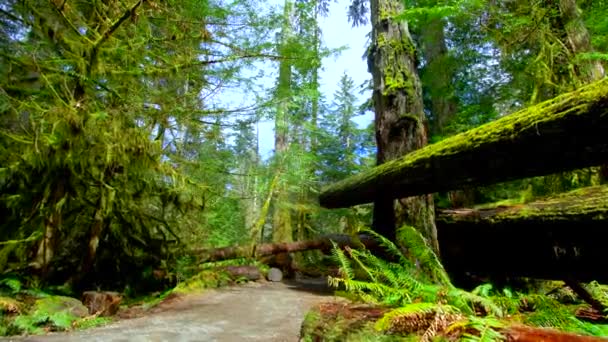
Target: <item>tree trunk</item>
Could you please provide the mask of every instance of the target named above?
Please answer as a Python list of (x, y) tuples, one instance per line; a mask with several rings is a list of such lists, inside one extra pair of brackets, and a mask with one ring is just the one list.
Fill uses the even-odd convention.
[[(575, 57), (578, 54), (592, 51), (590, 35), (581, 16), (581, 12), (577, 5), (576, 0), (559, 0), (559, 8), (561, 13), (562, 23), (566, 32), (567, 45)], [(580, 63), (579, 77), (582, 82), (589, 83), (602, 79), (604, 76), (604, 68), (599, 60), (585, 60)]]
[(426, 63), (421, 76), (422, 80), (430, 101), (430, 107), (431, 117), (430, 128), (432, 133), (438, 135), (444, 134), (447, 125), (455, 115), (457, 111), (457, 100), (454, 94), (452, 83), (454, 77), (455, 67), (454, 62), (450, 58), (446, 44), (444, 31), (445, 27), (445, 20), (441, 18), (434, 18), (424, 22), (423, 26), (419, 28), (420, 34), (420, 49)]
[(608, 141), (605, 137), (608, 126), (608, 79), (593, 84), (457, 135), (351, 177), (326, 188), (320, 194), (320, 205), (329, 208), (346, 207), (375, 201), (380, 198), (389, 199), (457, 189), (467, 185), (471, 186), (493, 184), (510, 180), (543, 175), (602, 164), (608, 159)]
[(319, 249), (328, 252), (333, 248), (332, 240), (340, 247), (358, 247), (363, 246), (369, 249), (375, 250), (379, 250), (379, 245), (374, 239), (366, 235), (359, 235), (356, 239), (348, 235), (338, 234), (327, 234), (312, 240), (305, 240), (305, 241), (259, 244), (254, 247), (254, 255), (251, 254), (251, 245), (235, 246), (210, 249), (196, 249), (191, 252), (198, 257), (200, 263), (242, 258), (259, 257), (284, 253), (291, 253)]
[[(572, 52), (575, 59), (578, 54), (593, 51), (591, 44), (591, 38), (583, 20), (580, 9), (578, 8), (576, 0), (559, 0), (559, 6), (562, 20), (566, 33), (567, 41), (567, 45)], [(581, 82), (585, 84), (593, 82), (602, 79), (605, 74), (604, 68), (599, 60), (583, 60), (578, 63), (579, 68), (578, 73)], [(606, 183), (608, 180), (608, 164), (603, 164), (599, 170), (600, 183)]]
[(604, 281), (608, 279), (608, 261), (605, 257), (605, 242), (608, 238), (608, 232), (605, 228), (608, 215), (608, 186), (597, 186), (573, 191), (526, 204), (483, 209), (465, 209), (437, 211), (437, 224), (444, 265), (451, 274), (464, 274), (530, 277), (545, 279), (565, 279), (583, 281), (595, 280)]
[[(430, 110), (431, 116), (430, 129), (433, 135), (445, 136), (448, 124), (456, 115), (458, 108), (458, 102), (454, 92), (453, 81), (455, 77), (456, 65), (449, 55), (444, 32), (446, 24), (445, 19), (433, 17), (422, 24), (419, 28), (419, 45), (425, 61), (425, 66), (422, 71), (421, 79), (426, 93), (430, 101)], [(474, 190), (468, 187), (462, 189), (449, 191), (448, 196), (452, 207), (471, 206), (474, 202)]]
[[(288, 115), (291, 93), (291, 63), (288, 58), (280, 60), (279, 67), (279, 76), (277, 88), (277, 97), (278, 103), (275, 121), (275, 156), (278, 156), (277, 160), (282, 160), (288, 148), (288, 130), (289, 124)], [(279, 181), (275, 193), (273, 217), (273, 229), (272, 240), (275, 242), (287, 242), (293, 240), (291, 217), (290, 210), (284, 206), (289, 198), (287, 186), (284, 181)], [(291, 17), (293, 10), (293, 2), (290, 0), (285, 0), (284, 7), (283, 25), (279, 44), (280, 54), (286, 58), (285, 48), (292, 36)]]
[[(399, 0), (371, 0), (372, 45), (368, 57), (368, 63), (373, 79), (373, 98), (375, 113), (375, 125), (377, 148), (377, 165), (397, 158), (422, 147), (427, 143), (427, 136), (420, 81), (418, 77), (416, 66), (415, 48), (406, 23), (392, 19), (405, 9)], [(385, 199), (380, 196), (375, 197), (374, 216), (374, 230), (395, 241), (396, 227), (406, 223), (417, 227), (433, 248), (438, 253), (432, 196), (427, 194), (413, 198), (402, 199), (396, 203), (391, 199)]]
[(60, 231), (62, 223), (61, 205), (59, 203), (63, 200), (66, 193), (67, 179), (67, 174), (64, 178), (60, 178), (55, 186), (48, 204), (51, 213), (44, 219), (44, 231), (42, 239), (39, 243), (34, 261), (32, 264), (33, 268), (40, 270), (42, 278), (48, 276), (50, 270), (49, 267), (52, 259), (55, 254), (55, 250), (60, 238)]

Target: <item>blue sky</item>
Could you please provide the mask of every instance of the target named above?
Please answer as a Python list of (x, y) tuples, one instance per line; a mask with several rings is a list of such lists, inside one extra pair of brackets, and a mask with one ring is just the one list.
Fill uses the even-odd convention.
[[(350, 0), (339, 0), (331, 3), (329, 16), (322, 19), (320, 23), (324, 45), (329, 48), (348, 47), (339, 56), (327, 58), (323, 61), (323, 65), (320, 75), (321, 92), (325, 95), (327, 99), (331, 100), (341, 76), (345, 72), (352, 78), (357, 86), (369, 79), (370, 75), (367, 71), (367, 63), (361, 58), (364, 52), (369, 26), (353, 28), (347, 18), (347, 10)], [(259, 144), (261, 157), (265, 159), (271, 155), (274, 143), (274, 129), (272, 121), (264, 121), (259, 124)], [(356, 119), (357, 123), (363, 126), (369, 124), (373, 117), (369, 113)], [(268, 3), (274, 5), (282, 5), (284, 0), (273, 0)], [(365, 97), (358, 95), (361, 102), (365, 101)]]

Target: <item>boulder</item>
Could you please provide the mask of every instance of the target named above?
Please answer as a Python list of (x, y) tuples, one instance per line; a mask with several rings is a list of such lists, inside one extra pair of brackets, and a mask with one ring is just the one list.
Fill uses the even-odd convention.
[(275, 282), (280, 282), (283, 278), (283, 274), (281, 270), (277, 268), (270, 268), (267, 275), (267, 279), (270, 281)]
[(87, 291), (83, 293), (83, 301), (84, 305), (88, 308), (88, 313), (93, 314), (97, 314), (101, 316), (111, 316), (115, 315), (119, 308), (119, 306), (122, 300), (122, 296), (116, 292), (109, 292)]

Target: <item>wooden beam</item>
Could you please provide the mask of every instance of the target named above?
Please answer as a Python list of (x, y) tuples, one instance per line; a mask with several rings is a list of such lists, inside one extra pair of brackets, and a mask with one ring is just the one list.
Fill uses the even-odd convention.
[(608, 160), (608, 78), (582, 88), (520, 111), (413, 152), (401, 158), (386, 163), (327, 187), (320, 193), (320, 205), (329, 208), (348, 207), (354, 205), (373, 202), (381, 198), (401, 198), (410, 196), (457, 189), (464, 186), (489, 184), (603, 164)]

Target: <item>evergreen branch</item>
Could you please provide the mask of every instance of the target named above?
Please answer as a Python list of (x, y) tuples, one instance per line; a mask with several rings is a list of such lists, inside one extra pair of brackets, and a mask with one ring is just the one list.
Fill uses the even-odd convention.
[(223, 58), (179, 64), (167, 67), (157, 67), (148, 71), (137, 70), (139, 71), (111, 71), (109, 72), (115, 75), (124, 75), (124, 74), (136, 76), (160, 76), (170, 72), (174, 72), (181, 69), (186, 69), (203, 66), (207, 66), (217, 64), (236, 61), (242, 59), (262, 59), (279, 60), (287, 58), (278, 55), (266, 54), (247, 54), (249, 55), (230, 56)]
[[(61, 8), (59, 8), (53, 4), (51, 7), (55, 10), (70, 29), (80, 38), (81, 38), (85, 39), (88, 43), (92, 43), (92, 41), (85, 36), (86, 35), (81, 34), (77, 27), (67, 18), (63, 10), (63, 4)], [(52, 0), (51, 3), (53, 3)]]
[(93, 50), (95, 54), (98, 49), (118, 28), (130, 17), (134, 16), (137, 9), (145, 0), (139, 0), (117, 20), (108, 28), (94, 44)]
[(24, 239), (16, 240), (14, 240), (0, 241), (0, 246), (17, 244), (35, 241), (42, 236), (42, 232), (39, 231), (34, 233), (28, 237)]
[(0, 14), (4, 15), (5, 16), (14, 21), (19, 22), (23, 24), (31, 25), (31, 23), (26, 21), (25, 19), (20, 18), (15, 15), (0, 8)]

